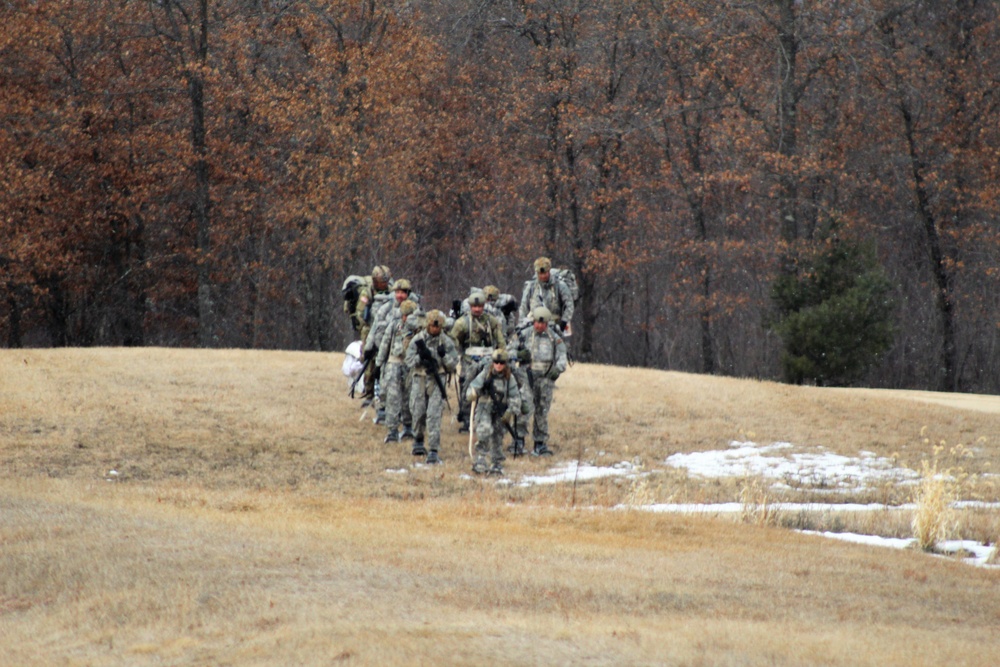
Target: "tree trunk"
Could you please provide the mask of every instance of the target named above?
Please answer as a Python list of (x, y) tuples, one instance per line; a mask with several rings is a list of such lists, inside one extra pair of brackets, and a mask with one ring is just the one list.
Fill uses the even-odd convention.
[(197, 288), (198, 322), (198, 341), (200, 347), (214, 347), (217, 337), (214, 328), (215, 315), (212, 291), (210, 218), (211, 208), (207, 141), (204, 73), (207, 67), (208, 51), (208, 21), (207, 0), (200, 0), (198, 5), (199, 15), (199, 31), (195, 62), (198, 71), (188, 71), (188, 85), (192, 115), (191, 137), (195, 161), (193, 167), (195, 186), (193, 213), (196, 230)]

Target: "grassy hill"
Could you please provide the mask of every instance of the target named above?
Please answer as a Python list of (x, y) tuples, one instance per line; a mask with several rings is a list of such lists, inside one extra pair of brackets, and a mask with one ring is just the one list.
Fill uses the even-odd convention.
[[(445, 414), (442, 467), (415, 466), (406, 444), (382, 445), (383, 430), (348, 397), (339, 354), (158, 349), (0, 350), (0, 639), (10, 665), (561, 664), (789, 665), (979, 665), (995, 661), (1000, 647), (1000, 573), (924, 554), (837, 543), (782, 526), (826, 527), (824, 515), (746, 523), (723, 517), (660, 514), (622, 509), (622, 503), (739, 501), (750, 479), (700, 479), (663, 464), (672, 453), (724, 449), (730, 441), (783, 442), (852, 456), (868, 450), (917, 471), (938, 452), (968, 500), (1000, 501), (993, 471), (1000, 465), (1000, 399), (995, 397), (798, 387), (755, 381), (577, 364), (559, 382), (552, 423), (555, 458), (508, 460), (506, 480), (469, 476), (468, 441)], [(600, 466), (628, 461), (648, 475), (526, 486), (522, 479), (576, 459)], [(844, 501), (901, 503), (912, 499), (913, 488), (888, 484), (837, 495)], [(963, 520), (979, 540), (996, 539), (1000, 522), (992, 508)], [(806, 487), (767, 491), (772, 500), (815, 500), (824, 490)], [(873, 520), (897, 532), (907, 528), (908, 517), (888, 511)]]

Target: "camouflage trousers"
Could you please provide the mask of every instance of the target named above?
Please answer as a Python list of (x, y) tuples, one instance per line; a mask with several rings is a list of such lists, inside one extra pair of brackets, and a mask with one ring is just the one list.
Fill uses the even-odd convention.
[(388, 361), (384, 366), (380, 385), (382, 390), (385, 409), (385, 425), (390, 433), (396, 432), (400, 423), (408, 427), (412, 425), (412, 420), (408, 397), (410, 381), (406, 366), (400, 362)]
[(444, 399), (439, 388), (433, 378), (423, 374), (414, 373), (411, 378), (410, 397), (410, 411), (412, 416), (413, 428), (416, 440), (425, 442), (426, 448), (430, 451), (438, 451), (440, 444), (441, 423), (444, 404)]
[(470, 415), (470, 404), (465, 398), (468, 387), (489, 360), (477, 359), (466, 357), (462, 359), (459, 387), (458, 412), (458, 421), (468, 424)]
[(533, 382), (525, 383), (530, 385), (530, 397), (522, 397), (522, 404), (527, 403), (532, 406), (526, 415), (518, 418), (517, 429), (518, 437), (527, 441), (528, 427), (529, 421), (533, 419), (532, 435), (535, 442), (548, 443), (549, 437), (549, 429), (548, 416), (554, 397), (554, 381), (544, 377), (539, 374), (533, 374)]
[(475, 413), (472, 417), (476, 438), (475, 454), (476, 462), (485, 461), (487, 456), (492, 463), (501, 463), (505, 458), (503, 453), (502, 444), (506, 428), (501, 418), (502, 415), (493, 416), (492, 401), (486, 400), (477, 404)]

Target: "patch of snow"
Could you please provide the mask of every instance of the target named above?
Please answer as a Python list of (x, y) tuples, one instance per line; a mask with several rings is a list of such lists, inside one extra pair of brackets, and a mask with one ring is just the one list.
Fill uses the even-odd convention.
[(870, 452), (860, 452), (859, 457), (849, 457), (827, 451), (821, 447), (812, 452), (795, 452), (791, 443), (786, 442), (761, 445), (751, 442), (733, 441), (729, 449), (675, 454), (666, 459), (665, 463), (671, 467), (687, 469), (689, 474), (701, 477), (733, 477), (758, 476), (781, 481), (785, 484), (825, 489), (855, 489), (887, 482), (903, 483), (917, 480), (920, 476), (916, 471), (898, 467), (893, 460)]
[(564, 482), (584, 481), (613, 476), (625, 476), (635, 474), (636, 467), (633, 463), (625, 461), (615, 464), (610, 467), (597, 466), (576, 461), (572, 461), (552, 469), (545, 475), (534, 475), (524, 476), (521, 481), (521, 486), (552, 484)]
[[(964, 562), (978, 566), (996, 569), (1000, 569), (1000, 565), (988, 564), (996, 550), (996, 545), (986, 546), (970, 540), (949, 540), (936, 545), (934, 554), (939, 556), (952, 558), (961, 555)], [(851, 533), (819, 532), (812, 531), (799, 531), (805, 534), (812, 534), (853, 543), (901, 549), (912, 548), (916, 545), (916, 540), (912, 538), (891, 538)]]

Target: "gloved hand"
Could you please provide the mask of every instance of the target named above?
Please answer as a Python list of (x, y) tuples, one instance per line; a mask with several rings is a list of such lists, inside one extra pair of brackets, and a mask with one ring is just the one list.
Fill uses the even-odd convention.
[(550, 380), (554, 381), (557, 380), (560, 375), (559, 371), (552, 369), (546, 374), (546, 377)]
[(475, 388), (470, 387), (467, 392), (466, 398), (469, 403), (475, 402), (478, 398), (478, 394)]
[(378, 351), (374, 348), (371, 349), (368, 349), (364, 351), (363, 361), (368, 361), (374, 359)]
[(529, 349), (525, 348), (517, 351), (517, 357), (520, 362), (527, 363), (531, 363), (531, 353)]
[(509, 426), (513, 427), (515, 420), (515, 415), (512, 410), (508, 409), (504, 413), (501, 418), (504, 423)]
[(439, 357), (443, 359), (446, 355), (447, 349), (446, 351), (446, 347), (444, 343), (440, 343), (437, 348), (437, 352)]

